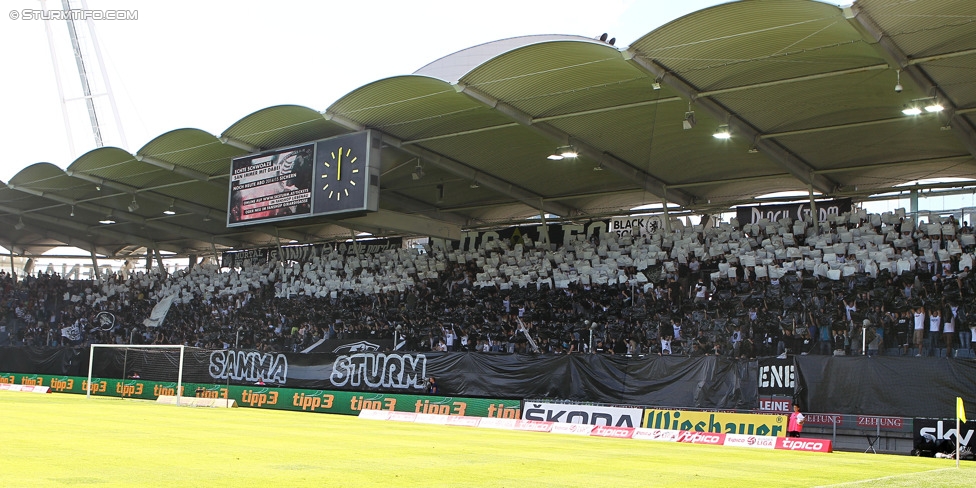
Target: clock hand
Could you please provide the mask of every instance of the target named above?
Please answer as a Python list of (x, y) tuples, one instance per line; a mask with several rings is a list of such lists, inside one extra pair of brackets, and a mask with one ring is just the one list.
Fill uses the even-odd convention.
[(337, 163), (337, 173), (336, 178), (337, 182), (342, 180), (341, 179), (341, 169), (342, 161), (341, 163), (342, 157), (342, 148), (340, 147), (338, 152)]

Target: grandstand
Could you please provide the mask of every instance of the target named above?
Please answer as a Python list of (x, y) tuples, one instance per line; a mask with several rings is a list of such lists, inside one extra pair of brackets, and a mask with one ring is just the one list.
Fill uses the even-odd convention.
[[(409, 75), (380, 80), (355, 90), (323, 111), (299, 106), (273, 106), (246, 116), (219, 135), (183, 128), (160, 135), (133, 154), (118, 148), (94, 149), (62, 169), (44, 162), (26, 167), (0, 189), (0, 219), (11, 268), (0, 272), (0, 300), (6, 313), (0, 347), (70, 348), (92, 344), (181, 344), (210, 351), (247, 350), (267, 354), (336, 353), (334, 347), (371, 347), (382, 354), (459, 353), (514, 369), (520, 355), (534, 354), (553, 363), (564, 357), (602, 355), (652, 361), (668, 356), (697, 359), (694, 364), (735, 364), (741, 380), (765, 357), (926, 357), (917, 384), (942, 371), (936, 357), (970, 365), (976, 339), (975, 208), (924, 214), (916, 204), (920, 194), (974, 192), (976, 80), (964, 76), (976, 62), (976, 24), (945, 19), (976, 17), (976, 6), (960, 1), (899, 4), (861, 0), (846, 9), (809, 0), (727, 3), (675, 20), (621, 49), (597, 39), (543, 35), (501, 40), (445, 56)], [(378, 208), (238, 224), (232, 215), (234, 162), (366, 131), (375, 162)], [(719, 399), (631, 391), (586, 393), (553, 380), (550, 389), (505, 390), (516, 397), (553, 395), (573, 400), (755, 409), (759, 390)], [(69, 279), (57, 270), (14, 268), (14, 257), (35, 259), (58, 245), (90, 249), (91, 260), (126, 259), (131, 265), (84, 280)], [(813, 411), (844, 405), (858, 413), (918, 416), (910, 399), (878, 407), (887, 396), (846, 404), (831, 398), (803, 398)], [(869, 213), (865, 203), (903, 193), (913, 199), (911, 208)], [(490, 384), (448, 379), (441, 384), (459, 394), (491, 397)], [(912, 312), (925, 316), (923, 342), (914, 341)], [(162, 269), (163, 254), (189, 263), (176, 273)], [(775, 192), (802, 192), (802, 197), (759, 198)], [(943, 179), (937, 183), (900, 186), (922, 179)], [(730, 131), (727, 141), (714, 138), (717, 129)], [(945, 317), (929, 332), (933, 316)]]

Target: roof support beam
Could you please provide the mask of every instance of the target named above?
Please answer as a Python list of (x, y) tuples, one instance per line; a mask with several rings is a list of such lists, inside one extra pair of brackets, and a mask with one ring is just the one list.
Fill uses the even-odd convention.
[(627, 50), (622, 53), (629, 62), (670, 86), (690, 100), (694, 100), (697, 105), (701, 107), (717, 120), (725, 121), (734, 133), (754, 142), (755, 147), (789, 172), (800, 181), (823, 193), (830, 193), (841, 186), (836, 182), (821, 175), (814, 174), (812, 166), (774, 141), (760, 138), (763, 134), (748, 122), (716, 101), (702, 96), (700, 91), (695, 87), (657, 62), (631, 50)]
[(391, 230), (401, 233), (417, 233), (433, 237), (449, 239), (461, 239), (461, 227), (441, 221), (381, 209), (380, 211), (360, 217), (356, 217), (344, 220), (340, 225), (352, 229), (362, 230), (366, 228), (372, 228), (387, 232)]
[[(121, 218), (127, 221), (154, 228), (166, 232), (192, 239), (210, 241), (213, 236), (209, 234), (169, 223), (145, 218), (133, 213), (108, 207), (78, 201), (59, 195), (16, 185), (8, 184), (9, 188), (67, 205), (71, 205), (97, 213)], [(226, 246), (232, 247), (240, 243), (224, 239), (215, 239), (213, 242)]]
[(433, 207), (422, 202), (389, 190), (383, 190), (382, 199), (396, 209), (408, 214), (412, 213), (422, 215), (435, 220), (445, 221), (455, 225), (464, 227), (468, 224), (470, 220), (464, 216), (453, 213), (448, 213), (442, 212), (440, 208)]
[[(656, 177), (640, 169), (634, 165), (598, 148), (576, 139), (569, 134), (546, 123), (538, 123), (528, 114), (469, 85), (459, 84), (455, 87), (459, 92), (511, 118), (520, 124), (552, 140), (558, 144), (575, 146), (579, 153), (611, 170), (630, 181), (635, 181), (642, 189), (662, 199), (666, 192), (666, 184)], [(694, 198), (686, 193), (682, 192), (675, 192), (667, 198), (682, 206), (688, 206), (694, 202)]]
[(89, 175), (85, 173), (66, 170), (67, 175), (89, 182), (102, 187), (109, 188), (125, 193), (133, 194), (164, 205), (171, 204), (177, 209), (210, 218), (216, 220), (220, 220), (226, 218), (226, 213), (215, 209), (184, 200), (177, 199), (151, 191), (152, 190), (160, 187), (140, 188), (115, 181)]
[(895, 117), (891, 118), (881, 119), (874, 120), (818, 127), (773, 133), (766, 133), (759, 136), (760, 140), (816, 133), (835, 130), (839, 130), (879, 125), (906, 121), (906, 117)]
[[(75, 231), (101, 235), (117, 241), (124, 241), (136, 243), (143, 246), (151, 246), (152, 242), (141, 237), (129, 234), (117, 232), (101, 227), (81, 224), (71, 219), (65, 219), (53, 217), (43, 214), (37, 213), (25, 214), (20, 210), (16, 208), (4, 205), (0, 205), (0, 211), (6, 212), (12, 214), (20, 214), (29, 215), (29, 219), (49, 225), (53, 228), (70, 229)], [(90, 245), (82, 248), (89, 248), (93, 247)], [(43, 229), (49, 230), (48, 226)]]
[(795, 83), (849, 75), (872, 71), (885, 70), (890, 68), (887, 64), (879, 64), (823, 73), (818, 73), (790, 78), (776, 80), (720, 89), (699, 92), (697, 96), (700, 98), (755, 89)]
[(821, 174), (840, 173), (844, 172), (855, 171), (890, 168), (896, 166), (908, 166), (929, 164), (961, 163), (967, 160), (972, 161), (972, 156), (968, 154), (960, 154), (962, 155), (945, 157), (889, 162), (852, 166), (847, 166), (836, 168), (817, 170), (816, 173)]
[[(615, 111), (654, 105), (667, 102), (678, 102), (684, 100), (679, 97), (669, 97), (651, 100), (618, 105), (587, 110), (576, 112), (572, 112), (535, 118), (531, 119), (532, 124), (581, 116), (611, 112)], [(484, 132), (520, 126), (518, 122), (512, 122), (493, 126), (463, 131), (440, 134), (435, 136), (403, 141), (403, 144), (415, 144), (428, 141)]]
[(177, 174), (192, 179), (207, 183), (223, 189), (227, 186), (220, 182), (216, 181), (209, 175), (205, 173), (154, 158), (155, 157), (140, 155), (138, 154), (134, 156), (136, 160)]
[(261, 151), (261, 148), (233, 138), (225, 136), (218, 137), (218, 139), (222, 144), (237, 148), (246, 151), (250, 153), (256, 153)]
[[(913, 62), (908, 56), (894, 41), (860, 5), (856, 3), (850, 7), (845, 8), (845, 15), (849, 23), (862, 34), (866, 41), (874, 45), (876, 50), (893, 65), (905, 73), (925, 94), (936, 97), (944, 106), (952, 131), (971, 154), (976, 156), (976, 130), (968, 120), (957, 112), (958, 108), (949, 97), (928, 75), (920, 66), (917, 61)], [(935, 56), (929, 56), (933, 59), (940, 59)]]
[[(492, 190), (515, 199), (537, 210), (543, 211), (566, 217), (580, 214), (579, 210), (568, 206), (556, 203), (543, 203), (543, 196), (537, 194), (508, 181), (483, 172), (458, 161), (429, 150), (418, 144), (406, 144), (400, 139), (376, 129), (371, 129), (381, 134), (384, 143), (398, 148), (412, 155), (460, 177), (474, 181), (476, 179), (479, 184)], [(355, 131), (366, 130), (365, 126), (339, 115), (326, 112), (323, 116), (327, 119), (337, 123)]]

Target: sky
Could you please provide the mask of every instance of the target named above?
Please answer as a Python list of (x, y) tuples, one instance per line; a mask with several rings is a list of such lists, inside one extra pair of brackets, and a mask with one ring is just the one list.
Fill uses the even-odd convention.
[[(441, 57), (478, 44), (521, 35), (568, 34), (595, 37), (607, 31), (621, 49), (661, 25), (695, 11), (724, 2), (716, 0), (687, 0), (680, 2), (653, 0), (500, 0), (478, 3), (436, 0), (347, 2), (329, 1), (159, 1), (87, 0), (85, 7), (92, 11), (125, 10), (125, 20), (92, 20), (121, 125), (116, 123), (106, 96), (95, 96), (105, 145), (122, 147), (133, 153), (156, 136), (178, 128), (198, 128), (217, 135), (239, 119), (255, 111), (278, 104), (298, 104), (322, 111), (354, 89), (384, 78), (408, 74)], [(0, 57), (6, 93), (0, 99), (0, 133), (5, 147), (0, 166), (0, 180), (7, 182), (21, 169), (38, 162), (49, 162), (65, 169), (75, 158), (96, 147), (64, 19), (49, 21), (64, 96), (72, 137), (67, 134), (45, 22), (39, 18), (40, 0), (7, 0), (2, 5), (11, 12), (0, 20)], [(95, 95), (106, 92), (93, 50), (86, 49)], [(60, 0), (48, 0), (48, 9), (61, 9)], [(73, 8), (83, 8), (81, 0), (72, 0)], [(89, 36), (82, 31), (83, 43), (89, 45)]]

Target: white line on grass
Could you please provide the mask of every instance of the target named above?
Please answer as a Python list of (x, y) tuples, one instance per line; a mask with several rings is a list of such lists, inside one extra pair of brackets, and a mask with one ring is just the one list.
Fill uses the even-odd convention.
[(845, 486), (850, 485), (896, 479), (901, 478), (920, 475), (920, 474), (940, 472), (938, 471), (954, 470), (958, 468), (953, 467), (949, 468), (942, 468), (926, 471), (907, 473), (896, 475), (852, 481), (835, 484), (818, 486), (814, 488), (821, 488)]

